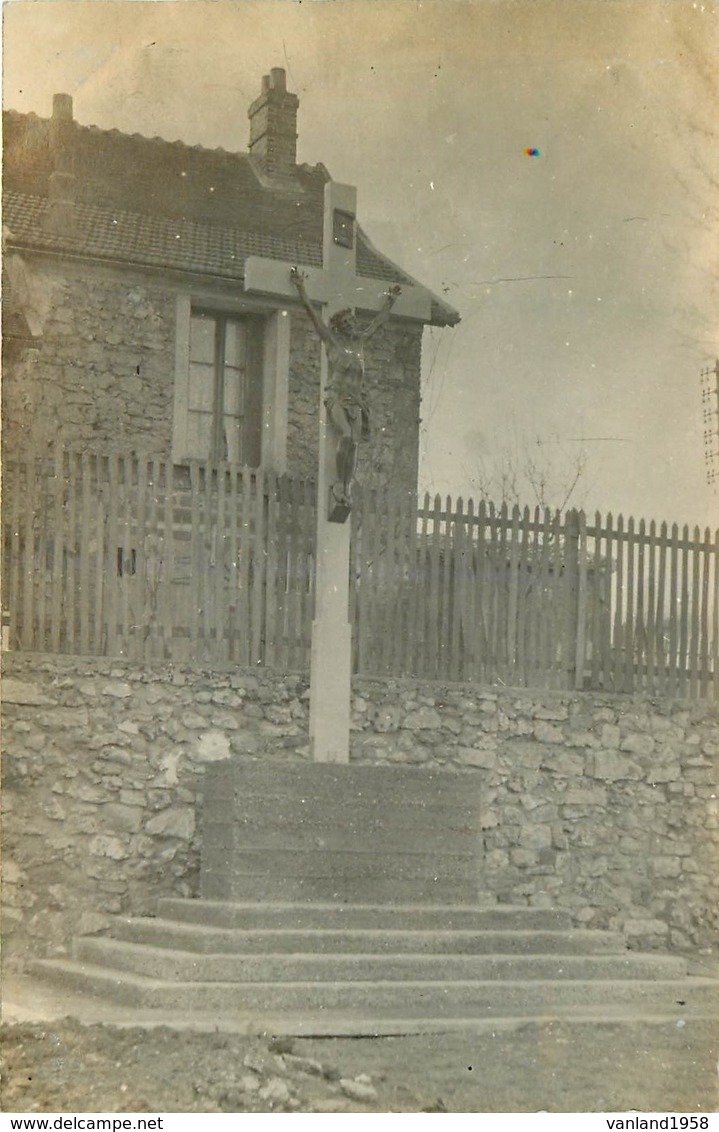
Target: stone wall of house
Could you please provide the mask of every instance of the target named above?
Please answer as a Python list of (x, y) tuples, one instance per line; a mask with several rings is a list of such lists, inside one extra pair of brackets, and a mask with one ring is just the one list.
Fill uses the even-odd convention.
[[(182, 284), (149, 272), (122, 271), (109, 267), (37, 261), (30, 265), (36, 298), (43, 311), (44, 330), (41, 344), (8, 361), (3, 383), (3, 429), (7, 452), (43, 448), (61, 432), (66, 441), (94, 451), (139, 451), (165, 458), (171, 450), (174, 401), (176, 332), (176, 295)], [(359, 478), (371, 487), (390, 481), (414, 492), (417, 486), (421, 349), (422, 326), (385, 326), (367, 346), (367, 382), (372, 408), (372, 436), (361, 449)], [(305, 314), (293, 314), (288, 427), (288, 469), (291, 474), (315, 478), (317, 461), (320, 348), (316, 334)]]
[[(568, 908), (579, 926), (622, 928), (634, 946), (684, 948), (715, 946), (719, 914), (719, 806), (716, 787), (719, 758), (719, 718), (708, 704), (667, 703), (592, 693), (557, 693), (358, 678), (354, 682), (352, 756), (354, 762), (422, 765), (461, 772), (482, 803), (478, 881), (481, 892), (505, 903)], [(100, 930), (114, 913), (152, 913), (158, 895), (196, 895), (198, 888), (203, 770), (208, 763), (235, 756), (281, 760), (307, 760), (308, 691), (306, 675), (158, 664), (138, 666), (124, 660), (43, 656), (6, 653), (3, 685), (4, 931), (10, 956), (64, 951), (73, 932)]]
[(8, 368), (3, 383), (3, 431), (8, 452), (30, 447), (40, 450), (60, 433), (67, 441), (95, 451), (144, 451), (160, 455), (169, 451), (174, 393), (175, 297), (162, 282), (148, 273), (118, 272), (105, 268), (49, 261), (30, 265), (35, 288), (43, 294), (44, 326), (41, 344)]

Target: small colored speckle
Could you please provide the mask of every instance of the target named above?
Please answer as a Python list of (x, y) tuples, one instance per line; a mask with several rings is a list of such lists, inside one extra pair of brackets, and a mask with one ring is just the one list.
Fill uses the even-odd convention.
[(532, 157), (537, 157), (541, 156), (540, 150), (536, 148), (531, 147), (524, 150), (524, 155)]

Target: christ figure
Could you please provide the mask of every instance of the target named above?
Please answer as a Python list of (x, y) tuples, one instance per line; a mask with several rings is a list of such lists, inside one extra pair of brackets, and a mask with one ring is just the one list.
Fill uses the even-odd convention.
[(391, 310), (402, 289), (397, 284), (389, 288), (382, 308), (371, 322), (363, 329), (359, 325), (352, 310), (348, 308), (338, 311), (326, 324), (319, 316), (308, 296), (305, 286), (305, 277), (297, 267), (292, 267), (290, 274), (291, 280), (326, 350), (328, 373), (324, 402), (329, 421), (337, 438), (336, 457), (337, 480), (331, 489), (336, 502), (349, 509), (356, 466), (358, 444), (369, 437), (369, 406), (364, 381), (364, 345), (389, 319)]

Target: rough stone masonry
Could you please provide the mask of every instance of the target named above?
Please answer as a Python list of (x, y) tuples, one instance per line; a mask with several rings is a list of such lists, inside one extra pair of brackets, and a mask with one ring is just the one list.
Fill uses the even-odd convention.
[[(36, 273), (44, 288), (48, 310), (42, 345), (17, 361), (2, 388), (3, 432), (7, 452), (38, 451), (57, 438), (60, 415), (64, 442), (92, 451), (137, 451), (165, 459), (170, 453), (173, 419), (177, 290), (166, 278), (150, 279), (145, 274), (107, 266), (94, 268), (90, 276), (82, 267), (45, 265)], [(385, 326), (367, 349), (367, 380), (372, 406), (372, 434), (361, 454), (360, 480), (370, 488), (389, 483), (412, 491), (417, 475), (420, 402), (421, 326)], [(319, 390), (319, 343), (305, 313), (293, 311), (288, 399), (287, 471), (296, 477), (316, 476)]]
[[(356, 678), (353, 685), (352, 762), (454, 768), (482, 798), (479, 892), (500, 902), (570, 909), (577, 925), (623, 929), (633, 946), (685, 950), (715, 946), (719, 911), (719, 719), (715, 706), (595, 693), (555, 692)], [(232, 757), (297, 761), (309, 759), (307, 675), (186, 666), (14, 653), (4, 657), (4, 926), (10, 958), (64, 953), (73, 934), (103, 930), (111, 914), (153, 913), (158, 895), (197, 895), (203, 772), (208, 763)]]

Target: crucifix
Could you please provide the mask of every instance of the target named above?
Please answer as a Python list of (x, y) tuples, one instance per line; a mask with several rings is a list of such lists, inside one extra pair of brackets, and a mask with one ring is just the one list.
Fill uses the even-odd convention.
[[(310, 737), (313, 759), (317, 762), (348, 763), (349, 755), (351, 687), (351, 628), (349, 621), (350, 524), (346, 522), (351, 506), (350, 495), (358, 437), (351, 423), (344, 430), (333, 388), (335, 376), (328, 363), (337, 364), (328, 332), (332, 316), (357, 310), (375, 313), (376, 319), (391, 307), (393, 315), (427, 322), (430, 317), (430, 295), (414, 285), (387, 289), (382, 281), (357, 274), (356, 188), (329, 181), (324, 188), (323, 263), (322, 269), (253, 256), (245, 264), (245, 289), (284, 299), (300, 297), (305, 307), (313, 311), (318, 304), (324, 319), (315, 312), (312, 319), (323, 342), (320, 381), (320, 420), (317, 519), (315, 609), (312, 634), (310, 694)], [(358, 400), (356, 417), (360, 431), (365, 414)]]

